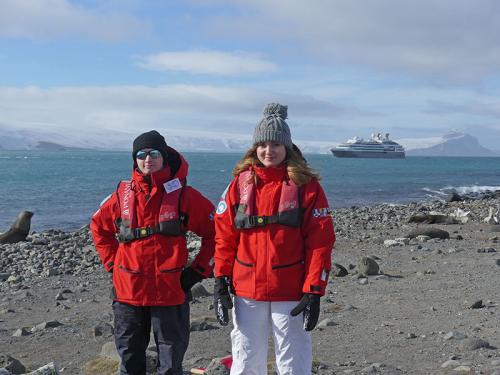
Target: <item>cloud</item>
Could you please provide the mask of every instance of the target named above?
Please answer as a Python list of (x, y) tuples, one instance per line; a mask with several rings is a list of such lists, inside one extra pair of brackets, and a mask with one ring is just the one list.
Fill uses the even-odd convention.
[[(0, 87), (0, 117), (3, 123), (19, 127), (50, 128), (58, 129), (62, 127), (75, 134), (93, 132), (104, 129), (135, 132), (152, 128), (180, 129), (196, 131), (209, 129), (213, 132), (224, 132), (238, 134), (249, 134), (262, 115), (262, 111), (266, 103), (278, 101), (289, 105), (289, 125), (314, 122), (318, 123), (331, 124), (332, 118), (345, 116), (349, 113), (359, 114), (357, 110), (344, 107), (308, 96), (287, 94), (276, 92), (254, 89), (201, 85), (165, 85), (154, 87), (149, 86), (61, 87), (44, 89), (39, 87)], [(307, 127), (303, 133), (302, 138), (307, 139)]]
[(67, 0), (31, 0), (27, 1), (11, 0), (2, 0), (0, 15), (0, 37), (39, 39), (59, 39), (77, 36), (88, 39), (94, 39), (106, 41), (118, 41), (130, 38), (148, 31), (148, 26), (137, 19), (127, 15), (98, 11), (74, 4)]
[[(424, 0), (411, 2), (396, 0), (363, 1), (319, 0), (308, 2), (297, 0), (282, 1), (278, 0), (241, 0), (237, 2), (239, 9), (228, 16), (215, 16), (207, 23), (207, 30), (214, 30), (220, 38), (259, 38), (266, 43), (272, 43), (292, 55), (305, 54), (321, 58), (325, 64), (341, 64), (369, 68), (437, 82), (466, 84), (478, 82), (486, 77), (500, 74), (500, 46), (497, 40), (500, 33), (500, 2), (493, 0), (481, 0), (474, 2), (467, 0)], [(226, 6), (231, 6), (234, 2), (226, 0)], [(216, 0), (214, 6), (220, 6), (221, 0)]]
[(204, 50), (192, 50), (194, 51), (174, 52), (164, 52), (145, 56), (138, 65), (146, 69), (161, 71), (178, 71), (187, 72), (195, 74), (202, 74), (228, 76), (236, 76), (244, 74), (252, 74), (266, 72), (270, 72), (276, 70), (277, 66), (271, 62), (267, 61), (256, 55), (240, 52), (227, 52)]
[(491, 117), (497, 119), (500, 115), (500, 103), (498, 100), (493, 103), (486, 103), (483, 101), (470, 101), (465, 103), (459, 104), (436, 100), (428, 100), (429, 108), (426, 113), (439, 115), (448, 114), (464, 114)]

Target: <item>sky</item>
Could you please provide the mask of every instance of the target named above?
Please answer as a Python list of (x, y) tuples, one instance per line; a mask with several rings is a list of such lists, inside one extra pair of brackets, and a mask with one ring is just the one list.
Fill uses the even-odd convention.
[(266, 103), (277, 102), (288, 105), (288, 122), (294, 139), (336, 143), (356, 135), (367, 138), (373, 132), (390, 133), (393, 139), (439, 137), (453, 129), (476, 135), (484, 146), (498, 150), (500, 135), (500, 3), (496, 0), (372, 0), (188, 0), (0, 0), (0, 128), (22, 131), (33, 129), (43, 132), (65, 134), (69, 137), (111, 137), (115, 131), (136, 134), (155, 128), (165, 135), (203, 134), (225, 137), (250, 137)]

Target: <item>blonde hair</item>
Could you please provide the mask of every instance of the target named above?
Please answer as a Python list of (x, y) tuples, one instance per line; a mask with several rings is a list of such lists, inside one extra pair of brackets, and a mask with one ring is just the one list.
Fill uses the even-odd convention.
[[(292, 149), (286, 147), (286, 157), (284, 161), (287, 167), (287, 173), (290, 179), (298, 186), (304, 185), (314, 179), (320, 180), (320, 174), (310, 167), (299, 149), (294, 145)], [(258, 166), (262, 167), (263, 165), (259, 160), (256, 152), (258, 145), (257, 143), (248, 150), (240, 161), (236, 165), (232, 172), (235, 177), (242, 172), (247, 170), (252, 167)], [(257, 178), (255, 174), (253, 174), (255, 183), (257, 183)]]

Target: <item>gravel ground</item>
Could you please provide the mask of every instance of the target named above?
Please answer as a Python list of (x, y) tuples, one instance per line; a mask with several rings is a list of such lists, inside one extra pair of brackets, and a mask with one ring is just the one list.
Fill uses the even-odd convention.
[[(490, 207), (500, 208), (499, 197), (448, 203), (436, 202), (339, 209), (334, 212), (337, 240), (332, 261), (346, 268), (348, 275), (340, 276), (340, 266), (333, 271), (327, 294), (322, 300), (321, 324), (313, 332), (314, 373), (322, 374), (500, 374), (500, 294), (498, 290), (500, 265), (499, 226), (483, 223)], [(109, 347), (112, 340), (112, 320), (109, 276), (102, 269), (86, 228), (70, 233), (55, 230), (30, 234), (28, 241), (11, 245), (0, 245), (0, 368), (9, 362), (8, 355), (20, 362), (27, 373), (54, 361), (61, 374), (112, 374), (116, 372), (116, 362)], [(192, 305), (192, 330), (190, 347), (186, 355), (185, 368), (208, 365), (211, 359), (230, 354), (230, 326), (222, 328), (215, 322), (211, 295), (213, 280), (205, 280), (202, 284), (209, 293), (198, 287)], [(420, 224), (408, 222), (412, 215), (429, 215), (432, 210), (448, 215), (455, 212), (458, 208), (470, 211), (468, 223), (450, 224)], [(439, 228), (449, 233), (450, 239), (408, 238), (409, 231)], [(374, 262), (379, 266), (379, 274), (365, 275), (362, 264)], [(190, 250), (195, 253), (200, 241), (190, 235)], [(270, 342), (270, 368), (272, 368), (272, 346)]]

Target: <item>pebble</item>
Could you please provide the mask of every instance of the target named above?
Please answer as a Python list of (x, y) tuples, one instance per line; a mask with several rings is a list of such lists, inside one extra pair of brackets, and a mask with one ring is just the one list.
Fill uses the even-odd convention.
[(456, 372), (461, 373), (469, 373), (471, 372), (471, 368), (468, 366), (462, 365), (452, 369)]
[(448, 360), (442, 364), (441, 367), (442, 368), (446, 368), (454, 366), (459, 366), (460, 364), (460, 362), (456, 360)]
[(335, 322), (334, 319), (330, 318), (326, 318), (319, 322), (317, 326), (318, 328), (322, 328), (334, 326), (338, 325), (339, 324)]
[(466, 338), (467, 336), (467, 335), (461, 332), (455, 331), (450, 331), (442, 338), (445, 340), (449, 340), (453, 339), (458, 340), (462, 340)]

